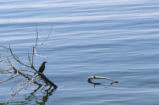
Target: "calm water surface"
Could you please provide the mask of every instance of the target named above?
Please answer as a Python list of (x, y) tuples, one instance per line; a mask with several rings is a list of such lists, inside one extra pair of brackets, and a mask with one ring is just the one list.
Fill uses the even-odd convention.
[[(34, 93), (36, 87), (31, 87), (21, 92), (14, 99), (11, 104), (20, 105), (89, 105), (158, 105), (159, 91), (159, 1), (155, 0), (114, 0), (116, 1), (108, 0), (82, 0), (78, 1), (70, 0), (56, 0), (52, 1), (48, 0), (0, 0), (0, 44), (3, 45), (10, 43), (15, 52), (19, 57), (23, 58), (27, 56), (27, 52), (34, 42), (36, 33), (35, 31), (38, 25), (40, 41), (44, 41), (49, 33), (51, 26), (52, 34), (48, 41), (37, 49), (38, 54), (43, 57), (36, 56), (35, 64), (37, 68), (44, 60), (48, 62), (45, 72), (49, 79), (55, 82), (59, 87), (56, 91), (51, 94), (48, 94), (39, 90)], [(95, 87), (87, 82), (87, 77), (92, 75), (101, 76), (105, 76), (113, 79), (119, 81), (119, 83), (108, 87), (102, 86), (97, 86)], [(18, 84), (18, 79), (17, 82), (9, 81), (2, 85), (0, 85), (0, 103), (4, 103), (8, 98), (13, 89), (11, 87)], [(0, 75), (0, 80), (8, 76), (6, 75)], [(109, 85), (108, 81), (106, 81), (105, 85)]]

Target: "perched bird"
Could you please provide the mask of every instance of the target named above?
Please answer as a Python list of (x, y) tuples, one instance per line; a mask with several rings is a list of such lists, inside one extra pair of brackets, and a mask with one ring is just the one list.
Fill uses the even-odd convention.
[(39, 68), (38, 72), (43, 73), (43, 72), (45, 68), (45, 64), (48, 62), (44, 61)]

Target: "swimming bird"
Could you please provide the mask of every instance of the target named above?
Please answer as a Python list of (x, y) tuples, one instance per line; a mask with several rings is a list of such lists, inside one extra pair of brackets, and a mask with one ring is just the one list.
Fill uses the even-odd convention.
[(39, 68), (38, 72), (43, 73), (43, 72), (45, 68), (45, 64), (48, 62), (44, 61)]

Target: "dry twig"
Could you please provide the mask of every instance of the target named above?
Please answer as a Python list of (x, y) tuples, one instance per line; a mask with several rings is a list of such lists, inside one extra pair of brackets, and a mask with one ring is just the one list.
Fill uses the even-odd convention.
[(87, 79), (88, 83), (95, 85), (93, 86), (97, 85), (101, 85), (103, 83), (97, 83), (92, 81), (92, 80), (97, 79), (101, 79), (110, 80), (111, 81), (110, 85), (115, 84), (113, 83), (117, 83), (119, 82), (107, 77), (95, 76), (89, 76)]

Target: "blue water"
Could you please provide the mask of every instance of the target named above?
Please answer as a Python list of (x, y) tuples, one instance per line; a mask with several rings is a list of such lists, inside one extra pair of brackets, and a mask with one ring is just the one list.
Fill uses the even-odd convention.
[[(36, 29), (38, 29), (40, 41), (42, 42), (46, 40), (47, 36), (51, 30), (50, 38), (46, 42), (44, 45), (38, 47), (37, 52), (40, 56), (36, 56), (35, 65), (38, 68), (42, 61), (47, 61), (45, 73), (47, 77), (58, 85), (58, 89), (46, 98), (44, 93), (38, 92), (33, 95), (31, 93), (33, 88), (28, 88), (17, 95), (11, 104), (30, 105), (75, 105), (152, 105), (158, 105), (159, 89), (159, 44), (159, 1), (155, 0), (118, 0), (114, 1), (110, 0), (82, 0), (78, 1), (68, 0), (56, 0), (52, 1), (48, 0), (6, 0), (4, 1), (0, 0), (0, 45), (6, 45), (11, 44), (11, 46), (17, 55), (23, 59), (26, 57), (30, 47), (34, 44), (36, 33)], [(92, 75), (108, 77), (120, 82), (107, 87), (101, 85), (95, 87), (87, 82), (87, 77)], [(0, 103), (4, 103), (12, 91), (9, 87), (17, 84), (12, 81), (10, 81), (0, 86)], [(4, 75), (0, 75), (0, 80), (6, 76)], [(31, 99), (26, 97), (31, 96)]]

